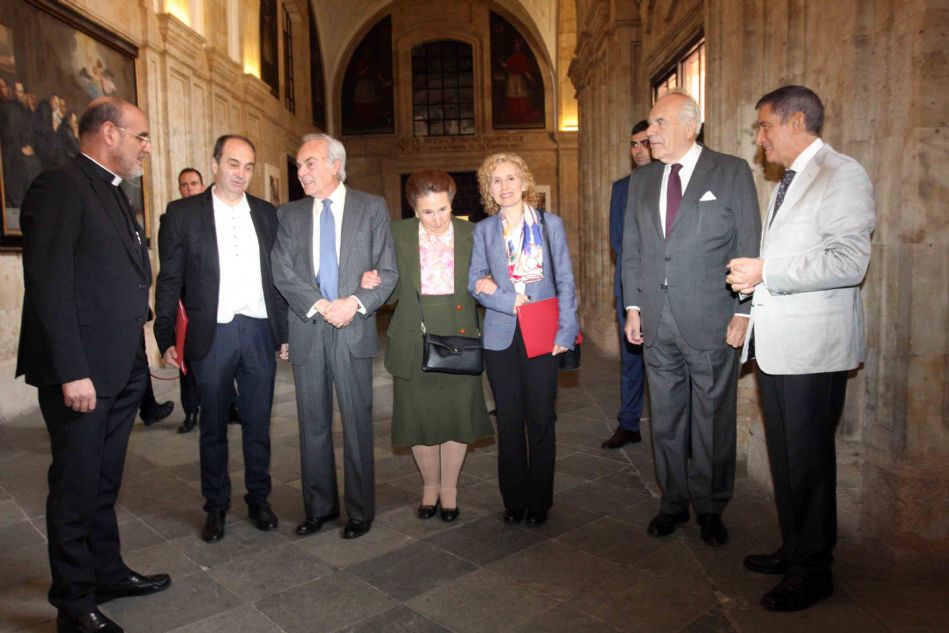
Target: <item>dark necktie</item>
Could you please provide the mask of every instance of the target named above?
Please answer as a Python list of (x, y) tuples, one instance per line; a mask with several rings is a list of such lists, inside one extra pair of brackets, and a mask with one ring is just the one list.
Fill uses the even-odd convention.
[(322, 296), (331, 301), (338, 299), (338, 263), (336, 254), (335, 225), (335, 220), (331, 210), (331, 200), (327, 198), (322, 201), (323, 208), (320, 218), (320, 246), (318, 282)]
[(788, 189), (796, 173), (794, 170), (789, 169), (785, 171), (778, 189), (775, 200), (774, 208), (769, 225), (773, 224), (774, 219), (783, 202)]
[(681, 202), (682, 196), (682, 186), (679, 171), (683, 168), (681, 164), (676, 163), (672, 165), (667, 185), (666, 218), (665, 226), (666, 228), (666, 238), (668, 238), (672, 228), (676, 214)]

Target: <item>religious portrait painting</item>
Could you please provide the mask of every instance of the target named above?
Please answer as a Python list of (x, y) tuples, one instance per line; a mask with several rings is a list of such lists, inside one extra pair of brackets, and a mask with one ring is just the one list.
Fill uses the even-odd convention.
[(492, 11), (490, 15), (493, 129), (520, 129), (541, 128), (545, 127), (545, 107), (544, 84), (535, 56), (519, 31), (509, 21)]
[(343, 135), (376, 134), (394, 134), (394, 105), (392, 31), (391, 17), (387, 16), (378, 22), (365, 36), (355, 50), (349, 63), (343, 84), (341, 110)]

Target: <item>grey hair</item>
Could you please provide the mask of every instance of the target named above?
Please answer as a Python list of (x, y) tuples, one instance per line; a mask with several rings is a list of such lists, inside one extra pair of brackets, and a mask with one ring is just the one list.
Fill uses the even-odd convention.
[(302, 139), (302, 144), (314, 141), (321, 141), (327, 143), (328, 155), (328, 161), (333, 162), (338, 161), (340, 165), (338, 175), (340, 182), (345, 182), (346, 178), (346, 152), (345, 148), (341, 142), (328, 134), (318, 133), (304, 135)]
[(696, 124), (696, 133), (700, 132), (703, 123), (701, 110), (697, 102), (691, 94), (682, 88), (675, 88), (665, 94), (673, 94), (685, 97), (680, 113), (680, 122), (685, 123), (692, 119)]

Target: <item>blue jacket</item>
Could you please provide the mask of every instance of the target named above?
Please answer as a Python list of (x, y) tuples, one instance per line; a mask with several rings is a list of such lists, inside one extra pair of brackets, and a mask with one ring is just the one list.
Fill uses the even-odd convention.
[[(497, 214), (480, 221), (475, 227), (473, 246), (468, 282), (468, 290), (477, 301), (486, 308), (483, 333), (484, 348), (491, 350), (503, 350), (511, 345), (516, 325), (514, 310), (516, 292), (508, 274), (501, 216)], [(577, 315), (577, 303), (572, 266), (562, 218), (546, 211), (543, 216), (550, 242), (545, 248), (545, 257), (549, 252), (554, 260), (558, 289), (553, 288), (546, 259), (544, 263), (544, 279), (527, 284), (526, 293), (535, 301), (557, 296), (559, 300), (559, 325), (554, 344), (572, 349), (579, 330)], [(474, 287), (477, 280), (489, 274), (499, 287), (492, 295), (475, 294)]]
[(614, 282), (614, 297), (622, 298), (622, 262), (623, 228), (625, 212), (627, 204), (630, 176), (627, 175), (613, 183), (612, 188), (610, 207), (610, 222), (609, 226), (610, 236), (610, 246), (615, 255)]

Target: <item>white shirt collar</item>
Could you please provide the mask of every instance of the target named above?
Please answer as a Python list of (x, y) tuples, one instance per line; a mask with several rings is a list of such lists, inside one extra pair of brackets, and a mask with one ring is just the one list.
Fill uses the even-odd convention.
[(104, 169), (108, 172), (114, 176), (111, 182), (112, 185), (118, 187), (124, 179), (103, 165), (87, 154), (83, 152), (82, 155), (84, 156), (97, 165)]
[[(341, 181), (328, 198), (332, 201), (332, 209), (342, 212), (342, 204), (345, 199), (345, 185)], [(321, 198), (316, 198), (321, 204), (323, 199)]]
[[(694, 170), (702, 150), (702, 147), (697, 143), (693, 143), (687, 152), (676, 162), (682, 165), (682, 169), (690, 173)], [(666, 166), (671, 169), (671, 164)]]
[(213, 204), (216, 208), (218, 207), (236, 210), (241, 210), (245, 209), (249, 211), (249, 203), (246, 196), (246, 193), (242, 194), (241, 200), (237, 204), (232, 205), (224, 201), (223, 199), (216, 195), (216, 185), (212, 185), (211, 193), (212, 193)]
[(822, 139), (818, 137), (797, 156), (790, 167), (795, 173), (799, 173), (804, 169), (817, 153), (824, 145)]

